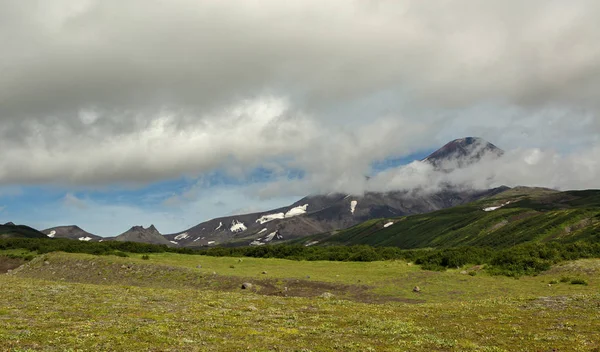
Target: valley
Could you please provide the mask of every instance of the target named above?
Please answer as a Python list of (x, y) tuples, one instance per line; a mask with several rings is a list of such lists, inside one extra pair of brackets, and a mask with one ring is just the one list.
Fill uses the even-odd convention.
[[(341, 262), (312, 262), (270, 259), (193, 256), (167, 253), (143, 255), (130, 253), (128, 257), (57, 253), (38, 256), (20, 268), (0, 276), (4, 297), (0, 304), (0, 335), (4, 349), (19, 351), (105, 350), (122, 351), (181, 351), (237, 350), (322, 351), (336, 350), (489, 351), (539, 350), (591, 351), (598, 347), (600, 325), (597, 308), (600, 304), (598, 292), (600, 264), (599, 259), (588, 259), (559, 264), (542, 274), (518, 279), (489, 275), (479, 268), (470, 266), (439, 272), (426, 271), (405, 261), (385, 261), (365, 263)], [(584, 280), (586, 285), (573, 284), (565, 278)], [(240, 289), (245, 282), (253, 284), (248, 290)], [(476, 271), (475, 275), (461, 273), (464, 269)], [(416, 285), (421, 292), (413, 292)]]

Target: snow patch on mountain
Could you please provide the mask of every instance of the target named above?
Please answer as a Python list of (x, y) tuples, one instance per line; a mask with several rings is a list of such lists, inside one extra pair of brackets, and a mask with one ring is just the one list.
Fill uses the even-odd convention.
[(500, 205), (501, 206), (490, 207), (484, 208), (483, 211), (490, 212), (490, 211), (494, 211), (503, 207), (511, 203), (510, 201), (509, 201), (505, 203)]
[(253, 246), (258, 246), (265, 245), (265, 243), (263, 243), (257, 240), (255, 240), (251, 242), (250, 245)]
[(358, 202), (356, 200), (352, 200), (350, 203), (350, 210), (353, 215), (355, 211), (355, 209), (356, 207)]
[(54, 238), (55, 234), (56, 236), (56, 231), (52, 230), (49, 234), (47, 234), (48, 237), (53, 238)]
[(232, 222), (232, 226), (230, 227), (230, 231), (236, 233), (245, 231), (247, 228), (243, 223), (236, 220), (233, 220)]
[(185, 232), (183, 233), (178, 235), (173, 238), (175, 239), (173, 240), (178, 241), (189, 238), (190, 237), (187, 232)]
[(257, 223), (263, 224), (277, 219), (282, 219), (285, 217), (284, 213), (277, 213), (273, 214), (269, 214), (261, 216), (260, 218), (256, 220), (256, 224)]
[(277, 231), (275, 231), (271, 233), (266, 236), (264, 240), (265, 242), (269, 242), (277, 235)]
[(256, 234), (260, 234), (267, 231), (267, 228), (265, 228), (261, 230)]
[(92, 239), (93, 238), (89, 237), (85, 236), (87, 237), (79, 237), (78, 240), (81, 241), (91, 241)]
[(178, 245), (178, 242), (174, 241), (169, 241), (172, 243), (176, 245)]
[(285, 214), (285, 218), (288, 218), (300, 215), (305, 214), (307, 210), (308, 204), (306, 204), (302, 206), (295, 207), (291, 209), (287, 212)]
[(393, 222), (389, 222), (383, 225), (385, 229), (386, 228), (392, 226), (394, 223)]
[(215, 229), (216, 232), (218, 230), (223, 227), (221, 226), (223, 225), (221, 221), (219, 224)]

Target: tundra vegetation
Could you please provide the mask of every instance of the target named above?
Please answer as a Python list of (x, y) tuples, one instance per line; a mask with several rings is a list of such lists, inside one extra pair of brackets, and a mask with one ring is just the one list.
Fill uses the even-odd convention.
[(3, 299), (0, 304), (0, 345), (2, 350), (15, 351), (217, 351), (287, 351), (428, 351), (599, 350), (600, 333), (599, 252), (597, 243), (579, 242), (562, 245), (524, 245), (501, 249), (471, 247), (404, 251), (394, 248), (360, 246), (344, 247), (271, 246), (255, 248), (224, 248), (205, 251), (193, 251), (133, 243), (84, 243), (67, 240), (33, 239), (2, 239), (0, 243), (0, 259), (7, 274), (0, 275)]

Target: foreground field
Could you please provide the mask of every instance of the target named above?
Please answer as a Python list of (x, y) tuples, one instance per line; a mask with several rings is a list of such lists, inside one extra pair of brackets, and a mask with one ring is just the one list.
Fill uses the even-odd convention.
[[(591, 351), (600, 349), (600, 296), (598, 292), (600, 260), (584, 260), (561, 265), (539, 276), (517, 279), (487, 276), (476, 268), (464, 268), (445, 272), (428, 272), (402, 261), (364, 263), (300, 262), (270, 259), (215, 258), (169, 254), (151, 255), (148, 261), (134, 254), (130, 258), (54, 253), (38, 257), (31, 262), (7, 275), (0, 275), (3, 299), (0, 303), (0, 345), (2, 350), (23, 351), (110, 351), (236, 351), (240, 350), (263, 351), (273, 350), (288, 351), (452, 351), (509, 351), (520, 350), (543, 351)], [(250, 290), (241, 290), (240, 285), (246, 281), (254, 284)], [(569, 282), (577, 278), (589, 285), (574, 285)], [(411, 292), (414, 286), (420, 286), (421, 293)], [(466, 269), (476, 276), (460, 274)]]

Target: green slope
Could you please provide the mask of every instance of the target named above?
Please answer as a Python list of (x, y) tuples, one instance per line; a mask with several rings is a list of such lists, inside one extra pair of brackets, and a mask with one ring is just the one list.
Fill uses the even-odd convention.
[(23, 225), (5, 224), (0, 226), (0, 238), (11, 238), (15, 237), (24, 238), (48, 238), (46, 235), (30, 227)]
[[(376, 246), (393, 246), (405, 248), (476, 246), (506, 247), (529, 241), (553, 241), (600, 240), (600, 190), (558, 192), (549, 190), (524, 188), (517, 188), (488, 199), (466, 205), (425, 214), (391, 219), (372, 220), (342, 231), (314, 236), (301, 241), (305, 244), (316, 241), (321, 245), (345, 245), (366, 244)], [(500, 209), (485, 212), (486, 207), (496, 207), (504, 204)], [(391, 226), (383, 227), (390, 222), (395, 222)]]

